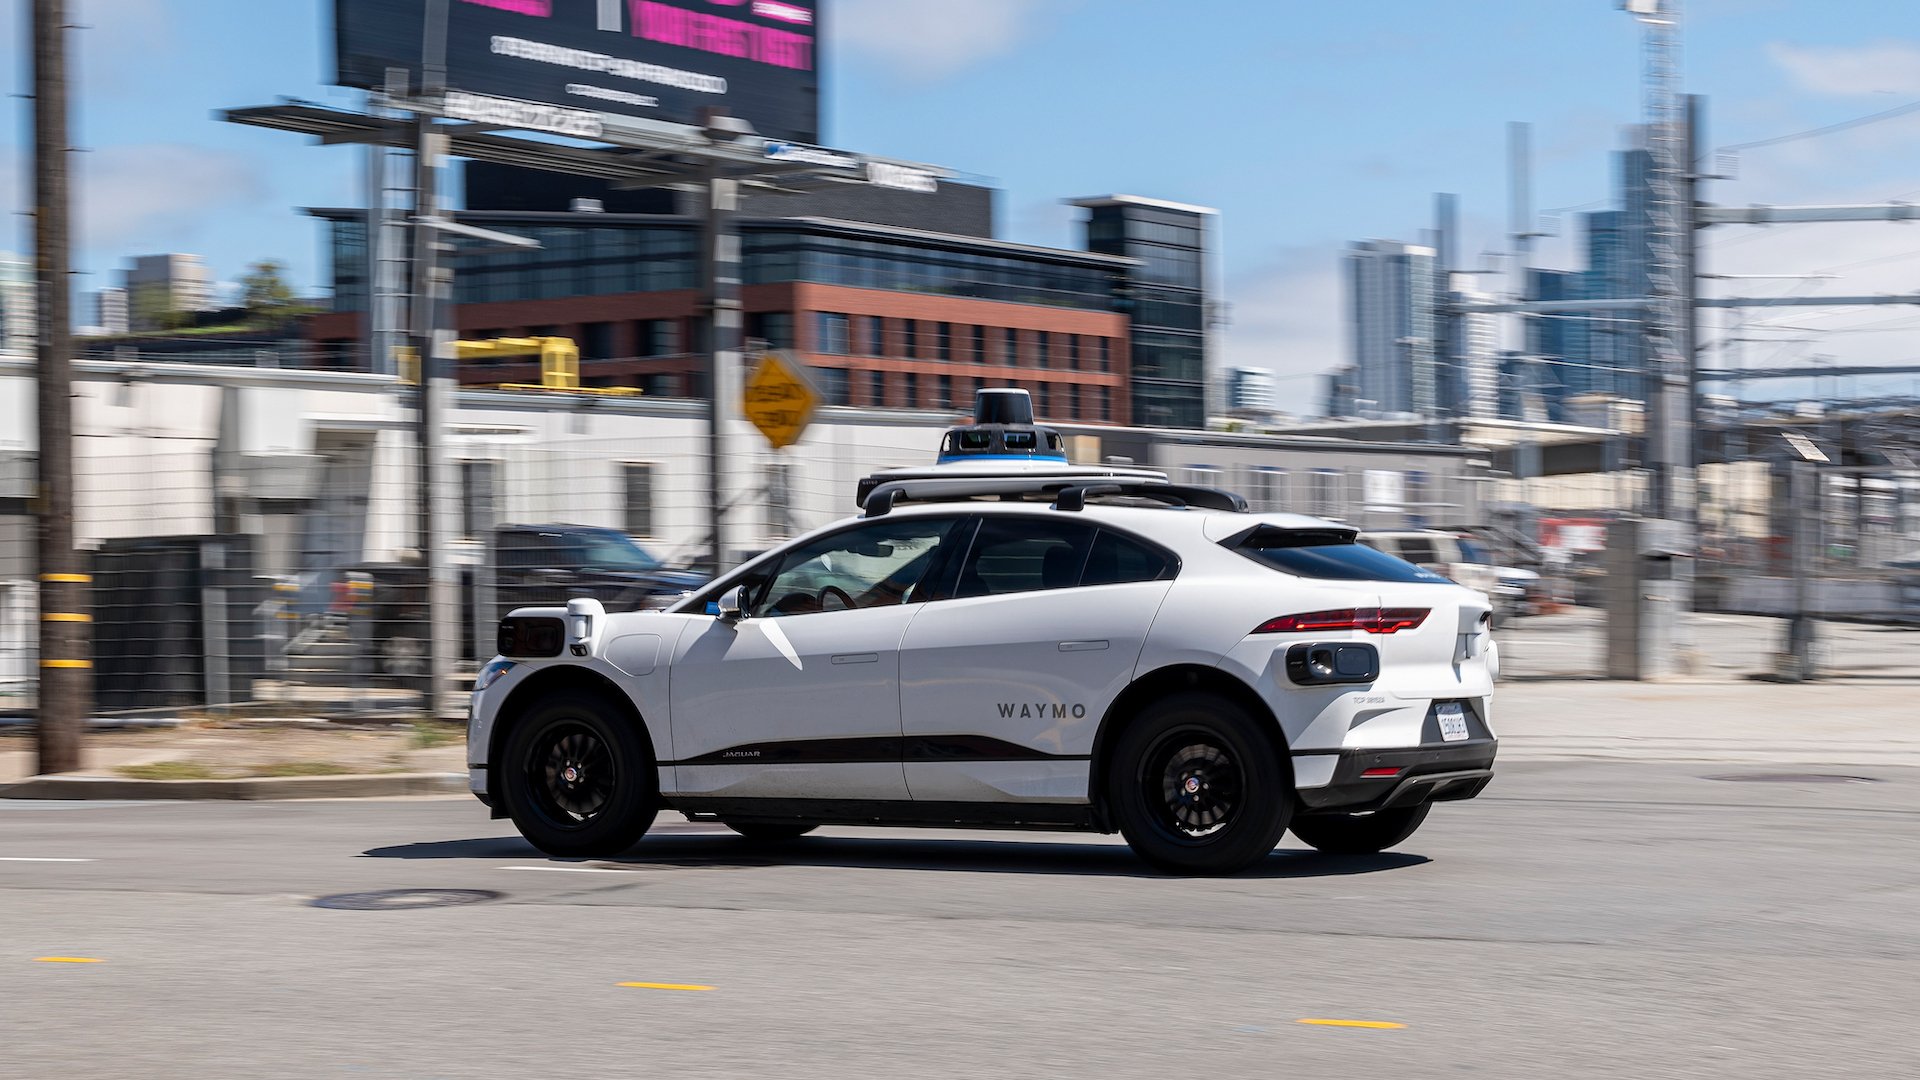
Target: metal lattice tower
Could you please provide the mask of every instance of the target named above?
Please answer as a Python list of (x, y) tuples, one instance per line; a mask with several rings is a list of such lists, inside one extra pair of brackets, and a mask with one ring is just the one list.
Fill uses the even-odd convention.
[(1672, 411), (1691, 407), (1687, 391), (1688, 296), (1691, 292), (1686, 253), (1688, 222), (1685, 182), (1691, 165), (1685, 159), (1685, 111), (1679, 71), (1681, 0), (1627, 0), (1625, 6), (1643, 26), (1645, 55), (1643, 86), (1649, 156), (1648, 251), (1651, 301), (1645, 314), (1652, 465), (1656, 466), (1650, 510), (1657, 516), (1671, 516), (1684, 496), (1679, 492), (1690, 480), (1690, 456), (1685, 439), (1673, 437), (1682, 418)]

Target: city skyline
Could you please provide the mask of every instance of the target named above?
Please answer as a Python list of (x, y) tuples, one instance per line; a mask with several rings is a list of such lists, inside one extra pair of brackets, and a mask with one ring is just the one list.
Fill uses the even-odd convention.
[[(1536, 124), (1536, 202), (1561, 234), (1541, 242), (1535, 266), (1576, 267), (1574, 215), (1608, 198), (1610, 161), (1638, 116), (1638, 30), (1611, 5), (1488, 4), (1437, 19), (1414, 3), (1384, 4), (1365, 14), (1220, 2), (1204, 25), (1168, 26), (1140, 3), (1093, 9), (1071, 0), (996, 0), (970, 5), (963, 23), (936, 4), (840, 0), (830, 30), (826, 142), (954, 166), (1000, 186), (1005, 238), (1072, 247), (1074, 193), (1118, 189), (1221, 208), (1223, 290), (1234, 321), (1222, 334), (1219, 364), (1269, 367), (1294, 391), (1344, 358), (1338, 254), (1354, 237), (1418, 238), (1433, 190), (1461, 194), (1461, 265), (1505, 246), (1502, 116)], [(146, 251), (198, 251), (229, 282), (256, 258), (283, 258), (301, 292), (322, 280), (321, 231), (295, 208), (358, 201), (356, 159), (216, 122), (210, 110), (295, 96), (346, 106), (354, 95), (325, 87), (324, 3), (298, 0), (262, 13), (255, 4), (130, 0), (79, 4), (78, 67), (77, 140), (91, 151), (81, 162), (79, 292), (110, 285), (123, 257)], [(1920, 45), (1863, 31), (1895, 6), (1868, 3), (1848, 25), (1763, 0), (1697, 0), (1689, 5), (1686, 60), (1689, 91), (1710, 95), (1709, 144), (1718, 147), (1805, 130), (1920, 98)], [(1917, 115), (1846, 132), (1743, 152), (1736, 182), (1715, 184), (1707, 197), (1722, 202), (1878, 201), (1915, 193)], [(1914, 278), (1897, 229), (1806, 227), (1717, 231), (1709, 241), (1708, 270), (1763, 273), (1834, 271), (1838, 278), (1812, 286), (1840, 292), (1908, 291)], [(1901, 360), (1899, 312), (1807, 312), (1800, 324), (1856, 331), (1832, 336), (1821, 348), (1852, 362)], [(24, 210), (25, 113), (0, 123), (0, 203)], [(1205, 84), (1185, 82), (1152, 61), (1165, 50), (1209, 58)], [(231, 43), (220, 64), (173, 64), (214, 40)], [(1343, 107), (1376, 91), (1402, 104), (1355, 115)], [(1142, 130), (1156, 135), (1152, 153), (1114, 154)], [(16, 218), (0, 249), (25, 250), (24, 218)], [(0, 24), (0, 48), (20, 45), (23, 20)], [(1137, 73), (1127, 92), (1096, 74), (1108, 69)], [(1197, 34), (1234, 25), (1234, 44)], [(1785, 292), (1795, 281), (1751, 286)]]

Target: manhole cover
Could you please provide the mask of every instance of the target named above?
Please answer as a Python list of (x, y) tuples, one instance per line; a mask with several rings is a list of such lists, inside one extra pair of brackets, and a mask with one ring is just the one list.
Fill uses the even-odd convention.
[(1875, 778), (1838, 774), (1798, 773), (1750, 773), (1708, 776), (1703, 778), (1714, 781), (1735, 782), (1814, 783), (1879, 783)]
[(484, 890), (435, 889), (416, 889), (412, 890), (392, 890), (339, 894), (317, 898), (311, 901), (311, 906), (335, 910), (376, 911), (455, 906), (487, 902), (502, 898), (502, 893)]

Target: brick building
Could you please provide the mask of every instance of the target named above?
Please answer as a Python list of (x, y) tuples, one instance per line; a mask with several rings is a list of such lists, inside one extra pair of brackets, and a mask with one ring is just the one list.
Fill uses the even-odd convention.
[[(1127, 423), (1136, 415), (1130, 376), (1129, 274), (1140, 261), (1116, 255), (1015, 244), (991, 238), (990, 192), (953, 184), (944, 196), (751, 198), (740, 223), (747, 338), (795, 350), (812, 366), (829, 403), (871, 407), (964, 410), (981, 385), (1027, 387), (1042, 418), (1063, 422)], [(667, 212), (585, 212), (547, 208), (581, 199), (580, 181), (569, 177), (564, 193), (533, 191), (469, 173), (468, 198), (510, 208), (461, 211), (459, 222), (539, 239), (540, 249), (455, 254), (455, 326), (463, 338), (557, 334), (580, 345), (582, 381), (588, 386), (636, 386), (656, 397), (698, 397), (703, 393), (704, 323), (698, 289), (700, 225), (670, 203), (639, 206), (608, 192), (607, 209)], [(323, 367), (367, 369), (366, 215), (358, 210), (317, 210), (330, 230), (334, 308), (308, 324)], [(538, 381), (536, 362), (462, 363), (460, 381), (469, 385)], [(918, 219), (944, 228), (937, 232), (904, 224)]]

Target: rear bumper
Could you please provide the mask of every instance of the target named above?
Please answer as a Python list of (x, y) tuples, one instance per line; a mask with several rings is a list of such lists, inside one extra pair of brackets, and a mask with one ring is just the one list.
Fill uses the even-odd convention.
[[(1340, 752), (1330, 784), (1302, 789), (1298, 792), (1302, 813), (1370, 811), (1406, 807), (1431, 802), (1465, 800), (1478, 795), (1491, 780), (1498, 740), (1488, 738), (1456, 743), (1396, 749), (1351, 749)], [(1396, 769), (1391, 776), (1365, 777), (1366, 771)]]

